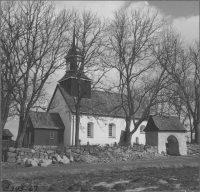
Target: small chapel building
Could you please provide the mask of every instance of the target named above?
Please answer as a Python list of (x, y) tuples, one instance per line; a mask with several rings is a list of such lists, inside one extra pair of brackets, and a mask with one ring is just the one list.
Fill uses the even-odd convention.
[(187, 151), (186, 140), (185, 134), (187, 131), (183, 126), (178, 118), (179, 117), (171, 116), (164, 116), (156, 115), (154, 116), (150, 116), (147, 124), (145, 129), (143, 130), (145, 131), (146, 143), (148, 145), (155, 146), (158, 148), (158, 152), (161, 153), (162, 151), (166, 152), (170, 155), (187, 155)]
[[(83, 68), (82, 70), (78, 69), (80, 60), (82, 60), (80, 51), (75, 44), (75, 37), (74, 35), (72, 45), (66, 57), (66, 64), (69, 68), (64, 75), (58, 82), (49, 105), (47, 112), (30, 112), (26, 134), (24, 141), (24, 145), (33, 146), (44, 146), (48, 145), (55, 146), (62, 144), (70, 146), (75, 144), (75, 124), (76, 112), (75, 107), (78, 94), (82, 94), (82, 97), (80, 105), (80, 122), (79, 139), (81, 145), (86, 145), (89, 141), (89, 144), (101, 144), (99, 145), (119, 143), (120, 139), (121, 131), (125, 129), (125, 114), (123, 110), (118, 107), (121, 102), (121, 95), (117, 93), (105, 92), (91, 89), (92, 80), (86, 76)], [(132, 143), (136, 142), (140, 144), (145, 144), (145, 136), (144, 129), (147, 122), (144, 121), (136, 132), (132, 135)], [(136, 119), (140, 118), (140, 114), (136, 114)], [(131, 124), (131, 130), (135, 127)], [(79, 74), (79, 78), (79, 83), (77, 77)], [(78, 82), (80, 85), (78, 90)]]

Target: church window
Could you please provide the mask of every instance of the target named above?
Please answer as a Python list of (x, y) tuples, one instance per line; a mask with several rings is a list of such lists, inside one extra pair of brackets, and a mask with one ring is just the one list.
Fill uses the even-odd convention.
[(108, 133), (109, 137), (114, 137), (115, 139), (116, 135), (116, 128), (115, 124), (109, 124), (109, 128)]
[(54, 139), (54, 132), (52, 130), (50, 133), (50, 139)]
[(88, 123), (87, 126), (87, 137), (88, 137), (92, 138), (93, 136), (93, 123)]
[(144, 131), (145, 127), (146, 126), (142, 125), (140, 127), (140, 133), (144, 134), (145, 132)]

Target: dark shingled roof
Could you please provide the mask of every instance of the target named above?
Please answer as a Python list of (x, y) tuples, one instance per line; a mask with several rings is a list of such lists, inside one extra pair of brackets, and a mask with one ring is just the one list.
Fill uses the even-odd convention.
[(30, 119), (34, 128), (38, 128), (53, 129), (64, 129), (64, 125), (59, 114), (57, 113), (51, 113), (41, 112), (37, 112), (31, 111), (29, 114)]
[[(83, 98), (81, 101), (81, 110), (80, 108), (81, 114), (93, 115), (102, 116), (118, 117), (125, 118), (125, 113), (123, 109), (122, 109), (120, 104), (121, 102), (121, 98), (120, 94), (116, 93), (106, 92), (94, 90), (92, 90), (91, 93), (91, 99), (89, 99)], [(58, 87), (65, 100), (73, 113), (75, 113), (75, 107), (74, 100), (69, 94), (66, 89), (63, 85), (59, 84)], [(135, 117), (135, 118), (139, 118), (140, 117), (140, 113), (137, 113)]]
[(13, 135), (10, 131), (9, 129), (3, 129), (2, 133), (2, 137), (3, 136), (13, 137)]
[[(186, 131), (186, 130), (182, 124), (181, 123), (178, 117), (174, 116), (163, 116), (158, 115), (154, 116), (150, 116), (149, 121), (153, 120), (154, 123), (156, 127), (159, 131)], [(151, 131), (151, 130), (155, 128), (153, 128), (149, 126), (148, 127), (148, 122), (147, 125), (145, 129), (143, 130), (146, 131)]]
[[(70, 70), (66, 72), (65, 75), (58, 81), (60, 82), (70, 77), (76, 77), (76, 72), (72, 70)], [(83, 72), (81, 75), (81, 78), (86, 80), (90, 80)]]

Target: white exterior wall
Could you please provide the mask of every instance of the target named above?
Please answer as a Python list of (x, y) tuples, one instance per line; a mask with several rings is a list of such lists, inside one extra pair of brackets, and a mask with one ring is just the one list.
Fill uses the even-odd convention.
[[(81, 141), (81, 145), (85, 145), (88, 141), (91, 144), (113, 144), (116, 142), (118, 143), (120, 139), (121, 131), (121, 130), (125, 130), (125, 120), (120, 118), (100, 117), (98, 119), (91, 116), (87, 116), (84, 115), (80, 116), (80, 125), (79, 138)], [(72, 115), (72, 114), (61, 93), (59, 89), (57, 89), (52, 102), (49, 112), (55, 113), (59, 113), (60, 116), (63, 122), (65, 127), (64, 134), (64, 144), (65, 146), (70, 145), (74, 145), (75, 143), (75, 115)], [(132, 139), (132, 143), (136, 141), (136, 137), (140, 138), (139, 139), (139, 143), (141, 144), (145, 144), (145, 135), (144, 133), (140, 134), (140, 128), (138, 128), (138, 130), (133, 134)], [(110, 123), (112, 123), (116, 125), (116, 137), (114, 138), (109, 138), (108, 133), (108, 127)], [(87, 123), (89, 123), (90, 122), (94, 123), (93, 124), (93, 138), (88, 138), (87, 135)], [(140, 124), (146, 126), (147, 122), (145, 121)], [(132, 122), (131, 126), (131, 130), (133, 130), (134, 126)]]
[(175, 136), (178, 141), (179, 145), (179, 149), (180, 155), (187, 155), (187, 149), (186, 142), (185, 133), (175, 132), (158, 132), (158, 152), (161, 153), (162, 151), (166, 152), (166, 148), (167, 138), (171, 135)]
[(60, 116), (62, 120), (65, 127), (64, 134), (64, 144), (65, 146), (73, 144), (72, 143), (72, 139), (71, 141), (72, 135), (72, 128), (71, 130), (72, 124), (72, 117), (70, 110), (67, 105), (59, 89), (58, 88), (54, 96), (49, 112), (55, 113), (59, 113)]
[[(81, 145), (85, 145), (88, 141), (91, 144), (113, 144), (116, 142), (118, 143), (120, 139), (121, 131), (125, 129), (125, 121), (124, 119), (116, 118), (104, 117), (98, 118), (98, 119), (91, 116), (87, 116), (83, 115), (80, 118), (80, 128), (79, 137), (81, 141)], [(140, 138), (139, 139), (139, 143), (141, 144), (145, 144), (145, 134), (140, 134), (140, 130), (138, 127), (138, 130), (133, 134), (132, 139), (132, 143), (135, 142), (136, 142), (136, 137)], [(110, 123), (111, 123), (115, 124), (116, 128), (116, 137), (114, 138), (109, 138), (108, 133), (108, 127)], [(89, 122), (93, 123), (93, 138), (88, 138), (87, 135), (87, 125)], [(141, 124), (146, 126), (147, 122), (146, 121)], [(133, 124), (131, 124), (131, 131), (134, 127)]]

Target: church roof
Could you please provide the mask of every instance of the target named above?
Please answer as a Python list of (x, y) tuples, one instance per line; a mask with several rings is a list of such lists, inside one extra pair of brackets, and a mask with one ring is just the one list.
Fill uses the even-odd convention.
[(10, 131), (9, 129), (3, 129), (2, 134), (2, 136), (13, 137), (13, 135)]
[[(72, 70), (66, 71), (65, 75), (58, 81), (60, 82), (64, 80), (69, 78), (70, 77), (74, 77), (75, 78), (77, 76), (75, 71)], [(80, 78), (87, 80), (91, 80), (83, 73), (82, 73)]]
[(30, 113), (29, 111), (29, 116), (31, 121), (34, 128), (38, 128), (53, 129), (64, 129), (64, 125), (59, 114), (60, 113), (53, 113), (39, 112), (31, 111)]
[[(82, 97), (81, 104), (81, 109), (80, 107), (81, 114), (94, 115), (98, 116), (102, 116), (117, 117), (125, 118), (125, 113), (121, 106), (121, 95), (117, 93), (106, 92), (102, 91), (92, 90), (91, 93), (91, 99), (83, 98)], [(75, 113), (75, 105), (74, 98), (70, 96), (66, 89), (63, 85), (59, 84), (58, 87), (66, 102), (70, 108), (72, 113)], [(140, 113), (137, 113), (135, 117), (135, 118), (139, 118), (141, 116)]]
[(150, 116), (150, 117), (147, 124), (145, 129), (143, 130), (146, 131), (187, 131), (181, 123), (178, 117), (174, 116), (166, 116), (156, 115), (154, 116)]

